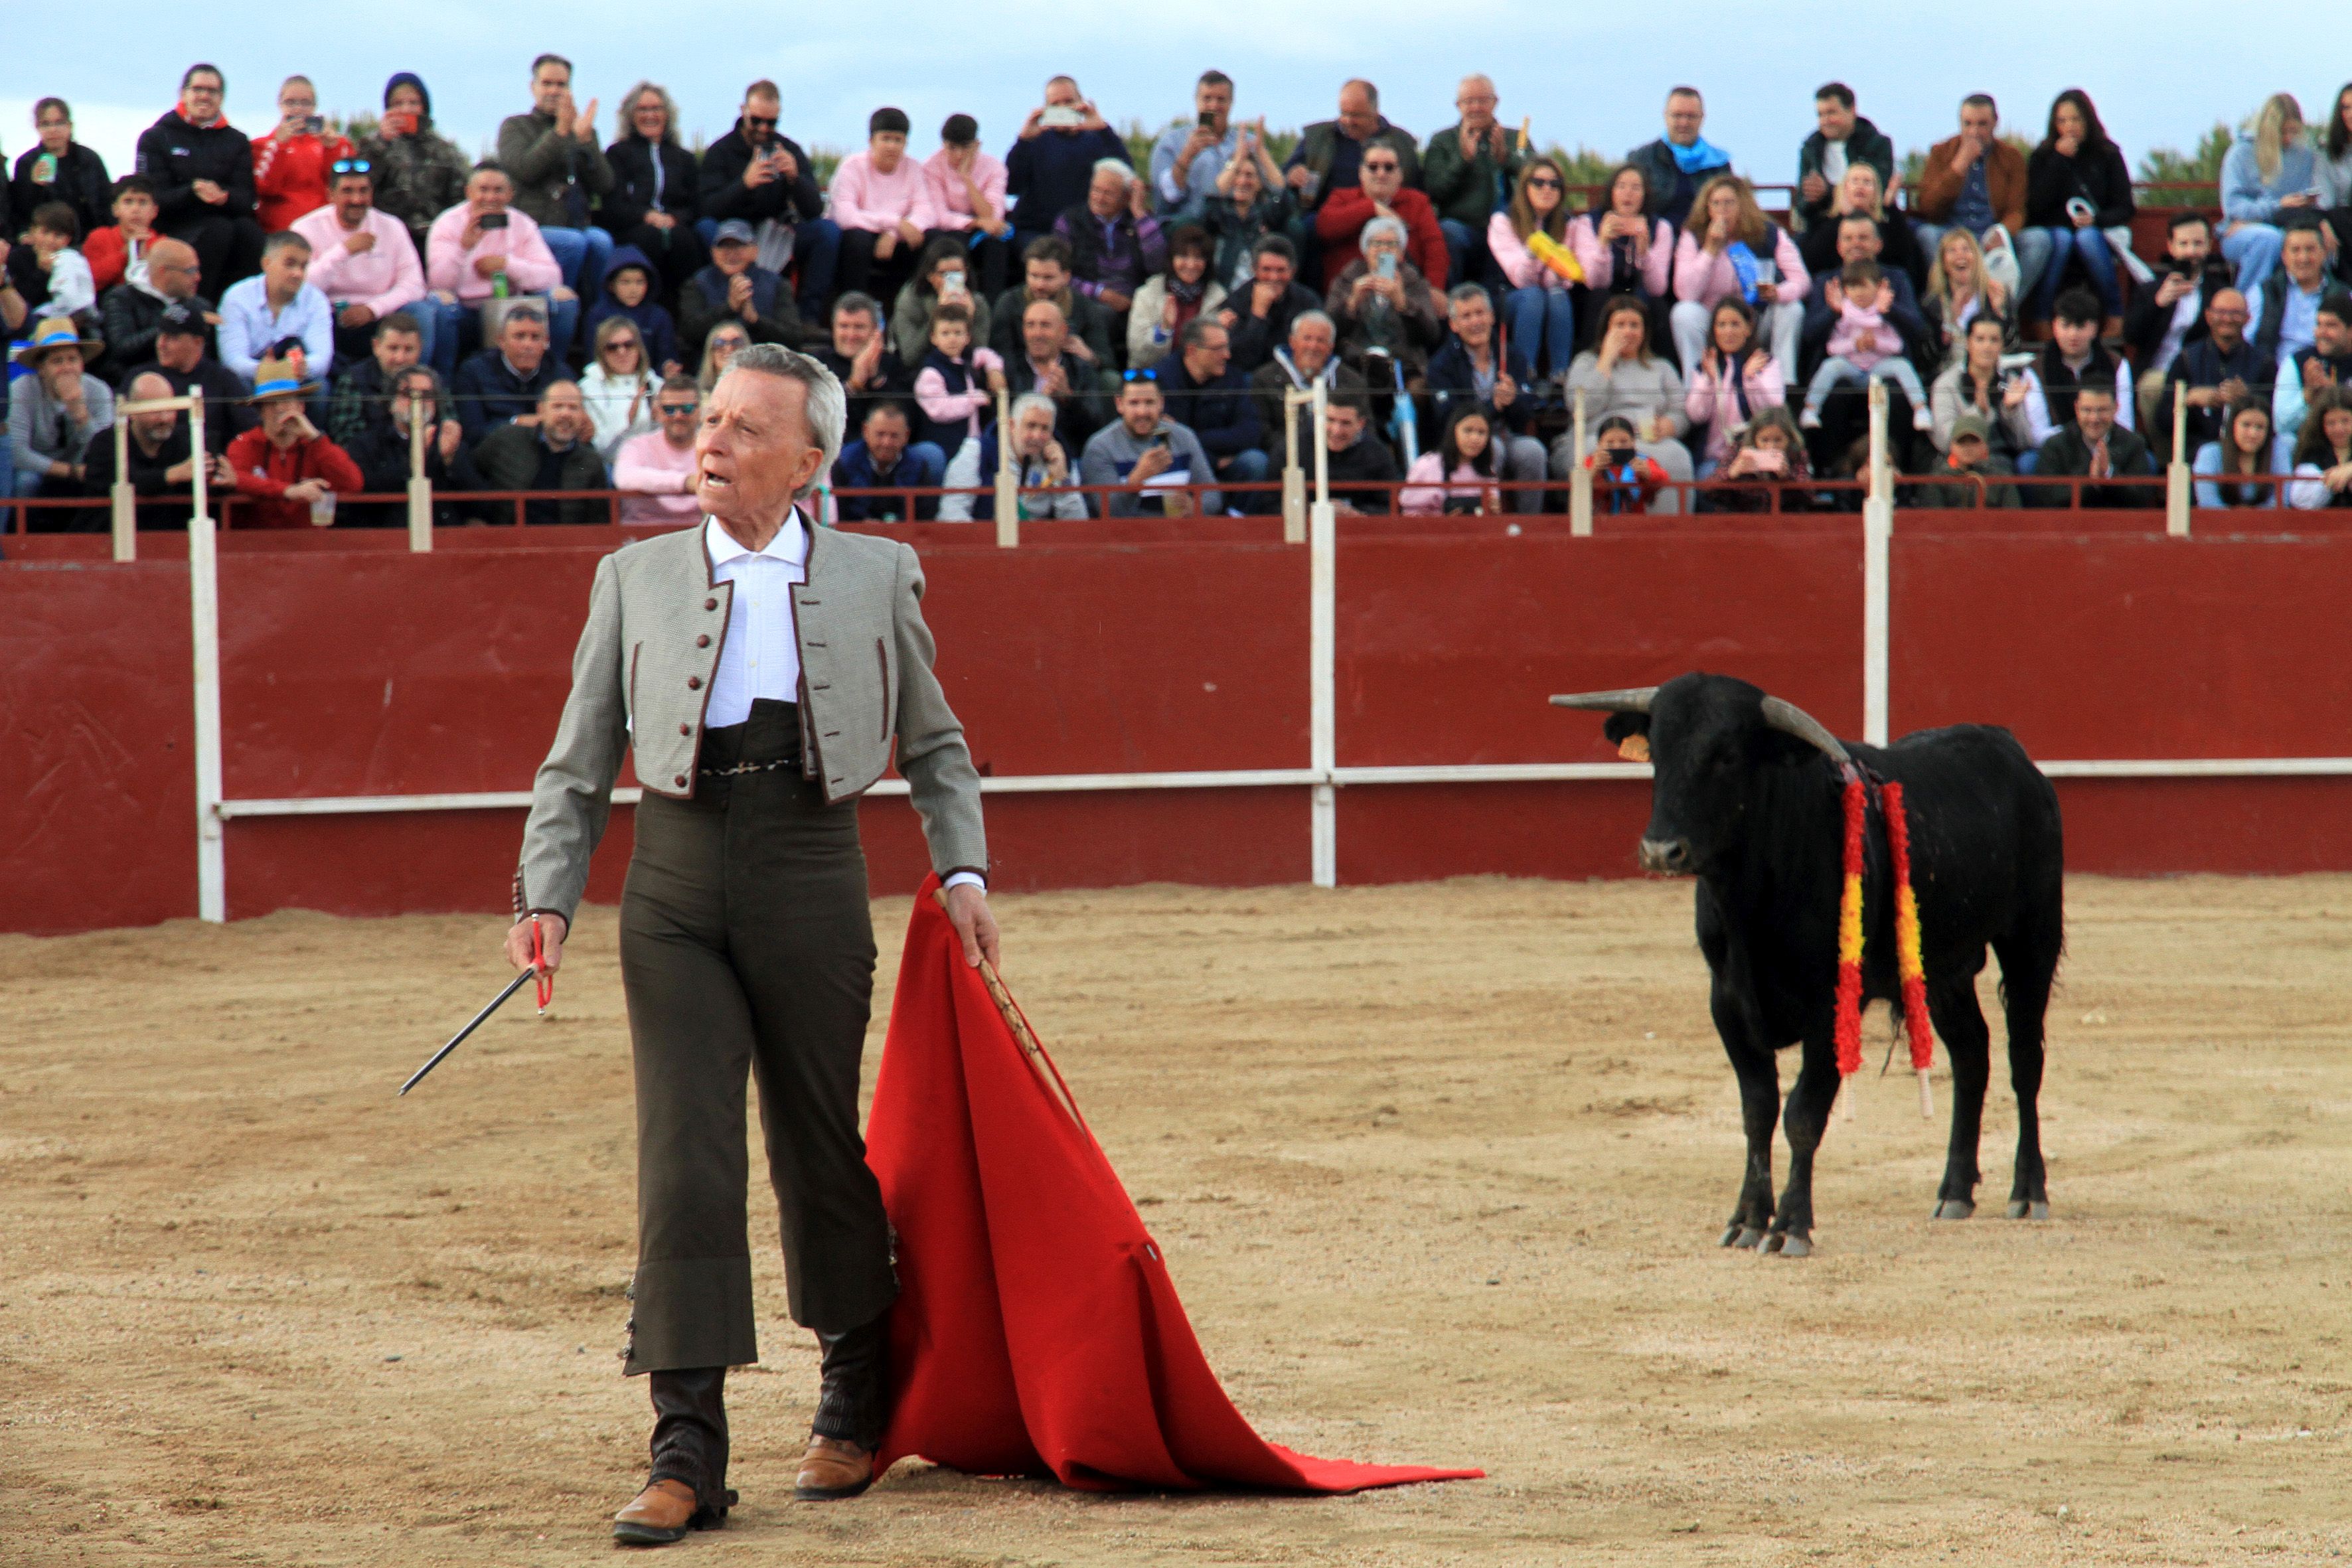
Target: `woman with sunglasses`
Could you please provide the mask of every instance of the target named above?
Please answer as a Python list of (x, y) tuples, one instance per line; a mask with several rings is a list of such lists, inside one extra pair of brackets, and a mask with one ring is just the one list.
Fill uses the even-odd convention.
[(1544, 374), (1556, 375), (1563, 372), (1576, 352), (1574, 310), (1568, 279), (1529, 253), (1528, 241), (1538, 234), (1565, 248), (1569, 224), (1565, 176), (1556, 160), (1547, 154), (1531, 159), (1520, 172), (1510, 205), (1489, 218), (1487, 249), (1510, 287), (1502, 302), (1502, 315), (1509, 341)]
[(318, 112), (317, 90), (307, 77), (297, 75), (287, 78), (277, 97), (280, 120), (270, 133), (251, 144), (258, 221), (265, 234), (280, 232), (292, 226), (296, 220), (325, 205), (329, 200), (330, 165), (356, 156), (352, 142), (340, 132), (330, 131)]
[(579, 384), (593, 429), (593, 443), (608, 464), (614, 461), (624, 441), (654, 428), (656, 380), (647, 367), (644, 340), (635, 321), (616, 314), (605, 319), (594, 333), (593, 361)]

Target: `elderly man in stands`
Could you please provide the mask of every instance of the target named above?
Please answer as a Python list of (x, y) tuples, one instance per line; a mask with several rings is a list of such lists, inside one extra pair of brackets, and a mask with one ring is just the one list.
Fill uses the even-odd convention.
[(546, 295), (543, 321), (551, 321), (556, 342), (570, 343), (581, 307), (577, 294), (562, 283), (561, 268), (533, 218), (510, 207), (512, 183), (502, 168), (488, 163), (478, 166), (467, 180), (466, 202), (436, 217), (428, 233), (426, 264), (429, 300), (441, 307), (433, 333), (434, 364), (446, 377), (451, 376), (461, 353), (481, 338), (480, 311), (496, 297)]
[(1073, 289), (1097, 302), (1115, 316), (1113, 342), (1124, 341), (1124, 316), (1143, 279), (1167, 267), (1167, 240), (1150, 209), (1149, 192), (1129, 166), (1113, 158), (1097, 163), (1085, 202), (1067, 210), (1055, 221), (1055, 235), (1071, 247)]
[[(614, 174), (594, 131), (595, 100), (580, 109), (572, 96), (572, 64), (561, 56), (544, 52), (533, 61), (530, 83), (533, 109), (502, 121), (497, 141), (498, 162), (513, 182), (512, 204), (530, 216), (561, 270), (562, 283), (591, 301), (600, 297), (613, 245), (611, 235), (589, 222), (592, 203), (614, 188)], [(560, 337), (558, 350), (569, 350), (569, 334)]]
[(166, 310), (178, 304), (194, 312), (205, 322), (208, 349), (220, 318), (215, 304), (197, 292), (200, 272), (196, 250), (183, 240), (167, 238), (155, 240), (149, 249), (144, 280), (127, 280), (106, 291), (100, 303), (110, 368), (119, 376), (155, 360), (157, 330)]
[(1958, 134), (1931, 147), (1909, 209), (1921, 251), (1927, 256), (1937, 256), (1942, 235), (1951, 227), (1963, 227), (1977, 237), (1984, 251), (1986, 274), (2004, 286), (2012, 300), (2032, 298), (2050, 258), (2050, 236), (2025, 224), (2026, 155), (1998, 137), (1998, 108), (1991, 95), (1978, 93), (1962, 100)]
[[(1436, 212), (1450, 260), (1446, 276), (1458, 280), (1481, 281), (1488, 270), (1487, 232), (1502, 192), (1512, 190), (1529, 153), (1496, 118), (1498, 96), (1491, 78), (1475, 73), (1460, 81), (1454, 104), (1462, 116), (1456, 124), (1433, 133), (1421, 153), (1423, 186)], [(1433, 276), (1433, 287), (1444, 287)]]
[(1194, 121), (1172, 123), (1156, 141), (1149, 161), (1149, 177), (1160, 215), (1172, 222), (1199, 220), (1217, 190), (1218, 175), (1235, 154), (1242, 133), (1230, 120), (1234, 90), (1231, 77), (1213, 68), (1197, 79), (1194, 98)]
[[(139, 530), (184, 530), (191, 511), (196, 460), (192, 455), (189, 422), (182, 410), (162, 409), (128, 414), (122, 420), (127, 429), (125, 477), (140, 499), (135, 516)], [(113, 440), (102, 431), (91, 439), (84, 454), (84, 492), (96, 497), (108, 496), (118, 477)], [(125, 402), (161, 401), (176, 395), (171, 382), (160, 370), (133, 374), (125, 389)], [(223, 490), (235, 489), (235, 474), (224, 458), (207, 457), (207, 483)], [(81, 531), (98, 531), (106, 526), (109, 515), (100, 510), (74, 514)]]
[(336, 357), (341, 361), (363, 357), (376, 323), (397, 312), (407, 311), (419, 331), (421, 358), (432, 362), (432, 333), (441, 318), (438, 309), (410, 310), (425, 304), (426, 290), (423, 265), (405, 223), (373, 207), (373, 172), (366, 162), (347, 159), (331, 165), (329, 205), (297, 219), (290, 227), (312, 247), (308, 279), (334, 307)]
[[(1056, 436), (1057, 411), (1052, 397), (1032, 392), (1013, 399), (1009, 414), (1019, 517), (1024, 521), (1050, 517), (1071, 521), (1089, 516), (1083, 493), (1076, 488), (1074, 468), (1066, 447)], [(943, 482), (945, 488), (968, 491), (995, 485), (1002, 459), (999, 427), (992, 426), (977, 437), (966, 440), (950, 463)], [(994, 494), (945, 496), (939, 510), (939, 521), (992, 521), (996, 503)]]
[[(1533, 371), (1522, 345), (1509, 344), (1507, 357), (1497, 350), (1491, 297), (1476, 283), (1464, 282), (1447, 292), (1451, 337), (1431, 359), (1425, 373), (1425, 395), (1432, 416), (1426, 429), (1440, 434), (1465, 403), (1484, 410), (1498, 460), (1494, 467), (1508, 479), (1538, 487), (1547, 476), (1546, 447), (1531, 434), (1534, 419)], [(1540, 489), (1510, 491), (1507, 509), (1521, 513), (1543, 510)]]
[(361, 493), (364, 476), (347, 453), (313, 426), (304, 409), (305, 388), (293, 365), (276, 356), (260, 362), (254, 378), (255, 400), (261, 409), (261, 424), (234, 439), (226, 454), (240, 504), (237, 527), (283, 529), (331, 525), (336, 521), (335, 496)]
[(1701, 134), (1705, 118), (1704, 99), (1695, 87), (1678, 86), (1670, 90), (1664, 107), (1665, 134), (1658, 139), (1629, 152), (1626, 160), (1642, 169), (1653, 196), (1653, 212), (1681, 229), (1700, 187), (1717, 173), (1729, 168), (1730, 153), (1707, 142)]
[[(593, 428), (578, 384), (566, 377), (550, 381), (541, 388), (531, 421), (511, 420), (493, 429), (474, 451), (475, 468), (486, 490), (593, 491), (605, 489), (605, 468), (592, 442)], [(537, 499), (525, 502), (526, 524), (588, 524), (606, 521), (608, 510), (603, 500)], [(512, 516), (509, 507), (493, 509), (492, 519), (502, 521)]]
[(1324, 286), (1328, 289), (1360, 255), (1364, 226), (1379, 218), (1394, 218), (1405, 226), (1407, 254), (1433, 289), (1444, 289), (1451, 260), (1446, 240), (1428, 195), (1404, 186), (1402, 161), (1391, 147), (1377, 145), (1365, 148), (1359, 162), (1359, 184), (1333, 192), (1317, 212), (1314, 227), (1322, 256)]
[[(1251, 388), (1259, 400), (1262, 424), (1270, 435), (1269, 454), (1286, 455), (1286, 445), (1277, 446), (1286, 428), (1286, 393), (1309, 391), (1318, 380), (1326, 385), (1328, 398), (1368, 399), (1368, 385), (1361, 374), (1337, 358), (1338, 329), (1332, 318), (1319, 308), (1300, 312), (1293, 319), (1286, 343), (1274, 351), (1267, 363), (1251, 374)], [(1311, 460), (1312, 443), (1320, 437), (1313, 428), (1310, 410), (1302, 405), (1296, 416), (1303, 461)]]
[(1422, 179), (1417, 144), (1411, 132), (1388, 122), (1380, 111), (1378, 89), (1366, 79), (1353, 79), (1342, 84), (1335, 120), (1308, 124), (1285, 167), (1285, 180), (1297, 194), (1301, 210), (1315, 213), (1334, 193), (1359, 185), (1360, 161), (1367, 148), (1377, 143), (1392, 149), (1398, 157), (1403, 184), (1418, 187)]
[(495, 428), (509, 421), (528, 426), (536, 424), (538, 405), (547, 387), (564, 374), (561, 358), (550, 354), (546, 319), (532, 302), (513, 306), (507, 314), (498, 344), (472, 355), (459, 370), (452, 388), (467, 440), (478, 443)]
[(701, 515), (696, 494), (699, 477), (695, 458), (696, 433), (700, 405), (698, 383), (692, 377), (679, 374), (665, 380), (654, 402), (657, 427), (625, 440), (614, 458), (614, 488), (630, 493), (621, 505), (621, 521), (627, 524), (690, 524)]
[[(1087, 443), (1081, 458), (1081, 481), (1088, 487), (1140, 486), (1143, 491), (1118, 490), (1103, 496), (1102, 515), (1117, 518), (1160, 515), (1173, 518), (1194, 515), (1195, 504), (1185, 487), (1213, 483), (1213, 467), (1191, 428), (1168, 417), (1166, 405), (1153, 370), (1129, 369), (1118, 401), (1118, 419), (1097, 432)], [(1209, 516), (1222, 513), (1224, 505), (1219, 491), (1202, 490), (1197, 510)]]

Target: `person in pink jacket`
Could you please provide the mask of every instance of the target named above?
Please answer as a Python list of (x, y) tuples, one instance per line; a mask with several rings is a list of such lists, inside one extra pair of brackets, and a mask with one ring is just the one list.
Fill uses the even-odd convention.
[[(306, 279), (323, 292), (335, 308), (337, 360), (355, 360), (367, 353), (376, 322), (423, 300), (426, 289), (423, 266), (405, 224), (373, 207), (373, 174), (367, 161), (345, 158), (334, 165), (328, 205), (294, 220), (290, 227), (311, 245), (312, 258)], [(416, 312), (422, 333), (420, 358), (431, 364), (435, 321), (431, 312)]]
[(843, 158), (829, 186), (830, 216), (842, 232), (837, 279), (840, 289), (887, 300), (911, 277), (916, 259), (933, 233), (943, 230), (942, 216), (934, 203), (927, 168), (905, 156), (909, 125), (904, 110), (884, 106), (870, 116), (868, 149)]
[(1647, 178), (1639, 166), (1628, 163), (1611, 174), (1606, 208), (1599, 215), (1580, 214), (1568, 225), (1567, 243), (1585, 272), (1586, 286), (1598, 292), (1631, 292), (1651, 300), (1667, 299), (1675, 245), (1673, 226), (1652, 214)]
[(941, 147), (922, 165), (940, 229), (965, 236), (979, 268), (982, 300), (993, 300), (1005, 286), (1013, 253), (1013, 226), (1007, 209), (1007, 171), (1003, 163), (980, 149), (978, 122), (969, 114), (951, 114), (941, 127)]
[(446, 360), (450, 376), (461, 353), (469, 353), (480, 342), (480, 308), (501, 291), (494, 280), (503, 277), (506, 296), (548, 295), (551, 322), (551, 342), (559, 355), (567, 350), (576, 331), (579, 310), (578, 296), (562, 284), (561, 269), (532, 218), (510, 208), (512, 181), (494, 165), (478, 166), (467, 181), (466, 202), (441, 214), (428, 229), (425, 263), (426, 305), (436, 315), (432, 332), (436, 369)]
[(1485, 407), (1474, 403), (1456, 410), (1436, 450), (1418, 455), (1406, 475), (1406, 487), (1399, 491), (1399, 511), (1409, 514), (1496, 514), (1502, 510), (1492, 426)]
[(1685, 409), (1693, 426), (1706, 425), (1707, 436), (1695, 477), (1707, 479), (1729, 456), (1739, 435), (1763, 410), (1785, 405), (1786, 384), (1776, 361), (1757, 343), (1755, 310), (1738, 296), (1727, 296), (1716, 303), (1710, 321), (1709, 345), (1688, 380)]
[(1487, 237), (1488, 252), (1508, 283), (1500, 311), (1509, 339), (1541, 374), (1563, 375), (1578, 352), (1570, 280), (1529, 253), (1528, 240), (1539, 232), (1565, 247), (1569, 224), (1565, 201), (1566, 175), (1556, 159), (1547, 154), (1531, 158), (1519, 172), (1510, 204), (1490, 216)]
[(701, 515), (697, 491), (696, 435), (699, 407), (699, 386), (694, 377), (678, 374), (664, 380), (655, 401), (657, 427), (628, 438), (616, 450), (614, 465), (614, 487), (628, 494), (621, 504), (620, 520), (623, 524), (684, 525)]
[(1769, 343), (1785, 384), (1794, 383), (1803, 318), (1802, 303), (1811, 282), (1793, 237), (1762, 215), (1748, 181), (1724, 173), (1709, 179), (1698, 193), (1675, 251), (1674, 289), (1677, 300), (1669, 317), (1677, 353), (1687, 373), (1703, 358), (1714, 304), (1735, 294), (1757, 310), (1761, 337)]

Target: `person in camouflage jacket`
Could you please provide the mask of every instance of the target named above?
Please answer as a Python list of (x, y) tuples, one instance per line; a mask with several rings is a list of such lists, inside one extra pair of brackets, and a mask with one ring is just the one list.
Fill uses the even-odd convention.
[(471, 164), (456, 145), (433, 130), (429, 95), (418, 76), (404, 71), (391, 78), (384, 93), (385, 120), (359, 143), (358, 154), (371, 163), (375, 190), (374, 205), (404, 222), (423, 256), (431, 224), (440, 214), (463, 202)]

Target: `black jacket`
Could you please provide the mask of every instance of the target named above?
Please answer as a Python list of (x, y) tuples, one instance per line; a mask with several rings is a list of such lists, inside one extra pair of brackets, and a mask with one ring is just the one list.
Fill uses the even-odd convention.
[[(474, 464), (480, 489), (490, 490), (603, 490), (606, 485), (605, 467), (591, 443), (583, 438), (559, 455), (546, 446), (540, 429), (506, 423), (496, 427), (474, 451)], [(525, 523), (581, 525), (604, 522), (611, 513), (606, 500), (533, 500), (525, 503)], [(471, 510), (501, 521), (511, 521), (512, 501), (488, 503)]]
[(1234, 365), (1213, 382), (1197, 382), (1189, 375), (1181, 351), (1169, 353), (1155, 368), (1155, 376), (1171, 416), (1192, 429), (1212, 461), (1264, 447), (1264, 431), (1245, 373)]
[[(2146, 370), (2171, 324), (2176, 306), (2158, 307), (2156, 295), (2168, 271), (2179, 266), (2168, 262), (2157, 272), (2157, 284), (2134, 288), (2125, 320), (2125, 338), (2137, 364)], [(2233, 286), (2233, 269), (2216, 251), (2207, 261), (2199, 279), (2195, 317), (2183, 336), (2182, 348), (2203, 340), (2210, 334), (2203, 317), (2214, 291)]]
[[(1394, 457), (1382, 437), (1367, 427), (1353, 446), (1341, 452), (1330, 452), (1328, 460), (1328, 481), (1333, 500), (1349, 501), (1360, 513), (1389, 513), (1395, 492), (1387, 489), (1342, 489), (1343, 482), (1360, 481), (1392, 483), (1402, 479)], [(1311, 474), (1312, 453), (1302, 453), (1302, 463), (1308, 466)]]
[(47, 186), (35, 183), (31, 176), (42, 150), (37, 142), (17, 159), (6, 202), (0, 206), (0, 235), (10, 239), (29, 222), (34, 208), (51, 201), (60, 201), (75, 209), (83, 239), (95, 227), (112, 224), (110, 178), (103, 160), (96, 152), (78, 142), (71, 142), (58, 163), (53, 182)]
[[(2282, 268), (2273, 270), (2259, 290), (2259, 300), (2249, 302), (2258, 321), (2252, 335), (2259, 351), (2274, 363), (2280, 355), (2287, 292), (2294, 284), (2289, 274)], [(2338, 286), (2323, 272), (2320, 293), (2323, 300)]]
[[(2152, 445), (2168, 448), (2175, 400), (2184, 389), (2217, 387), (2232, 377), (2246, 382), (2250, 395), (2267, 410), (2272, 405), (2276, 359), (2263, 356), (2251, 339), (2242, 339), (2235, 352), (2224, 353), (2207, 332), (2186, 342), (2169, 368), (2164, 390), (2154, 412), (2153, 429), (2147, 432)], [(2187, 448), (2191, 455), (2208, 441), (2218, 439), (2226, 411), (2221, 407), (2189, 407), (2186, 413)]]
[(1486, 408), (1495, 436), (1526, 433), (1532, 424), (1536, 400), (1531, 390), (1535, 381), (1531, 364), (1517, 344), (1510, 345), (1506, 367), (1518, 388), (1509, 411), (1498, 417), (1490, 399), (1482, 400), (1477, 397), (1474, 366), (1467, 349), (1458, 338), (1450, 336), (1444, 344), (1430, 357), (1424, 374), (1426, 416), (1421, 433), (1423, 451), (1434, 450), (1456, 408), (1475, 402)]
[(747, 322), (727, 304), (730, 279), (712, 263), (699, 269), (679, 290), (679, 326), (682, 355), (698, 370), (706, 340), (712, 330), (723, 321), (738, 321), (752, 342), (794, 347), (802, 339), (802, 326), (790, 289), (778, 275), (752, 264), (746, 272), (753, 280), (753, 307), (758, 320)]
[(457, 414), (468, 443), (480, 443), (493, 429), (505, 426), (514, 416), (534, 413), (541, 391), (555, 379), (572, 379), (560, 356), (551, 351), (530, 377), (517, 376), (498, 347), (479, 351), (458, 365), (451, 388)]
[[(1090, 366), (1066, 350), (1059, 361), (1070, 395), (1055, 398), (1056, 409), (1055, 437), (1063, 446), (1066, 455), (1080, 453), (1089, 439), (1116, 417), (1114, 395), (1105, 389), (1107, 371), (1100, 365)], [(1008, 391), (1014, 399), (1036, 388), (1038, 376), (1024, 350), (1019, 348), (1004, 357)]]
[[(1890, 272), (1900, 271), (1916, 289), (1924, 288), (1928, 261), (1917, 243), (1910, 220), (1890, 207), (1878, 226), (1882, 245), (1878, 263)], [(1818, 298), (1822, 284), (1843, 268), (1836, 247), (1839, 222), (1822, 217), (1807, 229), (1799, 244), (1800, 254), (1814, 283), (1808, 300)]]
[[(692, 155), (673, 141), (652, 144), (633, 132), (606, 147), (606, 158), (613, 175), (613, 184), (601, 199), (600, 225), (618, 237), (643, 223), (648, 211), (659, 210), (688, 225), (700, 216), (700, 173)], [(659, 156), (662, 180), (659, 200), (656, 203), (654, 174), (656, 154)]]
[(699, 167), (698, 204), (700, 216), (717, 220), (740, 218), (755, 225), (767, 218), (788, 225), (822, 216), (824, 204), (805, 150), (790, 138), (777, 135), (772, 144), (793, 155), (797, 174), (792, 181), (776, 180), (754, 189), (742, 184), (753, 153), (740, 118), (733, 128), (705, 149)]
[[(1858, 116), (1845, 143), (1848, 164), (1865, 163), (1878, 173), (1882, 194), (1891, 186), (1896, 153), (1892, 142), (1869, 119)], [(1817, 204), (1802, 201), (1801, 191), (1793, 197), (1791, 217), (1799, 232), (1808, 232), (1828, 216), (1835, 201), (1834, 186)], [(1828, 140), (1818, 129), (1810, 134), (1801, 146), (1797, 180), (1800, 188), (1806, 175), (1821, 173)]]
[[(404, 494), (409, 480), (411, 461), (409, 437), (388, 417), (366, 425), (349, 442), (339, 442), (362, 472), (365, 494)], [(425, 451), (425, 474), (436, 493), (433, 517), (436, 526), (456, 526), (463, 521), (464, 510), (457, 503), (441, 499), (441, 491), (460, 492), (485, 488), (475, 467), (471, 446), (462, 439), (455, 458), (444, 462), (436, 440), (428, 440)], [(338, 511), (338, 525), (384, 527), (405, 527), (407, 512), (405, 503), (369, 503)]]
[[(137, 144), (136, 171), (153, 183), (159, 210), (158, 227), (169, 235), (205, 216), (251, 217), (255, 212), (256, 192), (250, 140), (223, 119), (205, 129), (189, 124), (176, 110), (165, 113), (141, 135)], [(192, 188), (198, 178), (212, 181), (224, 188), (227, 199), (218, 206), (203, 202)]]
[[(224, 455), (234, 437), (259, 425), (258, 414), (247, 400), (252, 389), (245, 378), (210, 356), (201, 359), (191, 373), (159, 370), (173, 384), (175, 395), (186, 395), (193, 390), (200, 391), (205, 402), (205, 437), (207, 448), (215, 455)], [(155, 368), (152, 361), (145, 368)]]
[(854, 433), (861, 430), (866, 415), (877, 402), (895, 402), (907, 411), (911, 429), (916, 405), (913, 389), (913, 373), (905, 366), (894, 350), (885, 346), (877, 363), (877, 382), (871, 388), (857, 393), (847, 390), (852, 374), (850, 357), (837, 353), (829, 341), (808, 353), (833, 372), (843, 385), (847, 406), (846, 429)]
[(1312, 290), (1294, 280), (1262, 319), (1253, 314), (1254, 283), (1244, 283), (1228, 295), (1223, 309), (1233, 310), (1235, 320), (1228, 333), (1234, 366), (1247, 374), (1268, 363), (1275, 350), (1286, 344), (1292, 321), (1300, 313), (1322, 309), (1322, 300)]
[[(2160, 508), (2166, 500), (2163, 486), (2154, 480), (2156, 467), (2147, 446), (2136, 433), (2117, 424), (2106, 438), (2112, 470), (2117, 476), (2147, 476), (2149, 482), (2082, 487), (2081, 505), (2085, 508), (2123, 509)], [(2070, 423), (2052, 436), (2041, 447), (2034, 471), (2037, 476), (2083, 476), (2090, 472), (2090, 449), (2076, 426)], [(2064, 508), (2071, 500), (2069, 487), (2032, 487), (2031, 505)]]
[(2094, 226), (2103, 229), (2130, 223), (2135, 210), (2130, 174), (2120, 150), (2110, 142), (2096, 147), (2082, 147), (2074, 157), (2063, 156), (2048, 144), (2036, 147), (2028, 156), (2027, 222), (2032, 226), (2067, 228), (2074, 226), (2065, 204), (2078, 195), (2097, 209)]
[[(125, 282), (110, 289), (100, 297), (100, 307), (108, 350), (108, 366), (119, 384), (127, 382), (129, 374), (154, 361), (154, 340), (166, 302)], [(184, 303), (205, 315), (217, 314), (217, 307), (201, 296), (192, 296)], [(209, 327), (206, 335), (206, 355), (216, 354), (216, 335)]]
[[(187, 418), (176, 416), (173, 429), (156, 457), (147, 458), (135, 436), (127, 440), (128, 477), (142, 502), (135, 508), (136, 526), (141, 531), (185, 530), (193, 503), (193, 487), (190, 479), (166, 480), (165, 471), (189, 458), (190, 435)], [(83, 456), (85, 493), (98, 497), (109, 496), (116, 478), (114, 433), (110, 427), (94, 434)], [(68, 513), (72, 531), (103, 531), (110, 515), (100, 509)], [(148, 504), (147, 498), (155, 498), (155, 504)]]
[[(1061, 300), (1071, 337), (1084, 341), (1094, 354), (1097, 367), (1112, 368), (1109, 314), (1096, 300), (1069, 288)], [(1024, 285), (1015, 285), (999, 295), (991, 304), (991, 344), (1008, 363), (1026, 353), (1022, 330), (1022, 318), (1028, 303)]]

